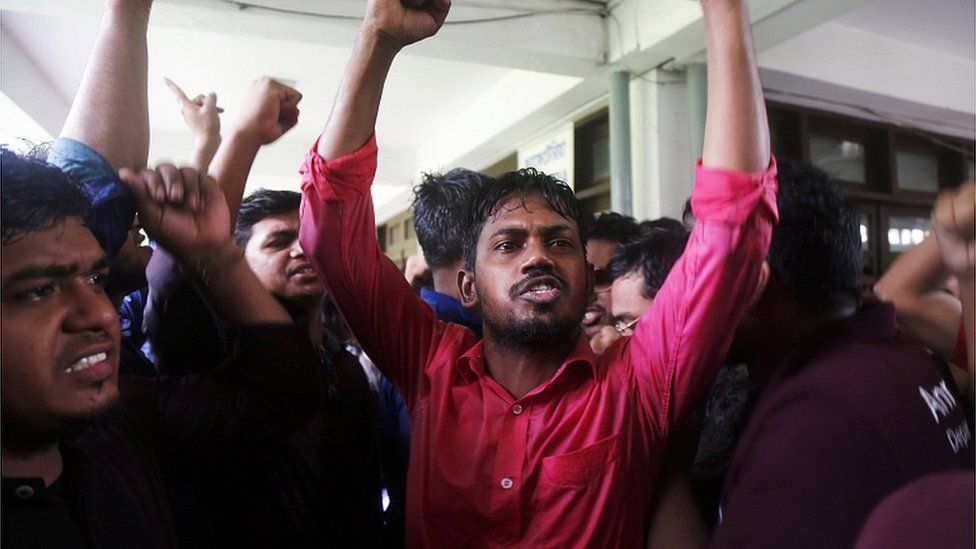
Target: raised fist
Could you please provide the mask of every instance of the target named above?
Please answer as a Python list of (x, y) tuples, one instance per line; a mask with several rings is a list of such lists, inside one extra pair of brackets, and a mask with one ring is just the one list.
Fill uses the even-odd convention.
[(226, 201), (218, 185), (212, 177), (198, 174), (195, 169), (164, 164), (153, 170), (145, 169), (138, 172), (123, 167), (119, 172), (120, 179), (134, 192), (140, 220), (145, 231), (164, 248), (184, 263), (197, 261), (224, 248), (231, 239), (230, 218)]
[(972, 181), (961, 184), (958, 188), (944, 190), (938, 197), (932, 211), (932, 228), (941, 249), (944, 263), (950, 272), (960, 277), (972, 277), (976, 271), (976, 198), (976, 185)]
[(288, 86), (266, 77), (257, 80), (250, 86), (243, 107), (237, 131), (250, 132), (263, 144), (269, 144), (275, 141), (297, 124), (299, 115), (298, 103), (303, 99), (301, 93)]
[(363, 32), (375, 32), (385, 38), (393, 41), (400, 48), (434, 35), (444, 23), (451, 5), (451, 0), (370, 0), (367, 9), (363, 24)]

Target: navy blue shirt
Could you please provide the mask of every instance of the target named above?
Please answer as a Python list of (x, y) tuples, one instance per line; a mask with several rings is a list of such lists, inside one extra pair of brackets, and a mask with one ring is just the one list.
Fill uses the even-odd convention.
[(433, 310), (437, 319), (445, 322), (459, 324), (469, 328), (480, 340), (482, 337), (482, 322), (480, 318), (462, 305), (460, 301), (448, 295), (440, 293), (429, 287), (423, 287), (420, 296)]

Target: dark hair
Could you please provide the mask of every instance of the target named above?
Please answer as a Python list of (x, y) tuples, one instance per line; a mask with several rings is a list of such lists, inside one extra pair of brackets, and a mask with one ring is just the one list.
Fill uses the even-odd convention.
[(415, 232), (427, 263), (432, 269), (448, 267), (462, 259), (463, 255), (462, 237), (457, 229), (463, 225), (466, 212), (466, 204), (475, 191), (491, 181), (488, 176), (462, 168), (456, 168), (443, 175), (436, 173), (424, 174), (422, 182), (413, 188), (414, 195), (412, 206)]
[(675, 227), (669, 223), (662, 227), (646, 227), (639, 236), (617, 246), (608, 265), (611, 279), (616, 279), (638, 270), (642, 273), (644, 280), (642, 294), (649, 299), (653, 298), (663, 285), (671, 269), (683, 252), (689, 235), (681, 226)]
[(638, 224), (634, 218), (614, 212), (606, 212), (595, 216), (586, 216), (581, 223), (581, 233), (585, 235), (587, 240), (604, 240), (619, 244), (638, 235)]
[(49, 229), (69, 217), (84, 217), (90, 202), (83, 192), (71, 182), (66, 174), (57, 168), (31, 156), (22, 156), (4, 147), (0, 151), (0, 223), (2, 227), (2, 244), (6, 245), (27, 233)]
[(863, 255), (859, 227), (859, 213), (825, 172), (811, 165), (800, 166), (788, 161), (779, 161), (778, 166), (779, 191), (778, 195), (779, 223), (773, 230), (768, 259), (771, 270), (786, 288), (811, 306), (819, 308), (833, 308), (857, 303), (860, 295), (859, 280), (863, 270)]
[(252, 236), (252, 229), (255, 224), (268, 217), (296, 212), (300, 208), (301, 197), (300, 193), (292, 191), (259, 189), (242, 200), (234, 231), (234, 238), (238, 246), (245, 247)]
[(644, 235), (653, 234), (660, 231), (667, 231), (682, 235), (686, 235), (689, 232), (681, 222), (675, 219), (667, 217), (662, 217), (657, 219), (644, 221), (638, 224), (638, 231), (640, 235)]
[(693, 229), (697, 221), (693, 212), (691, 202), (691, 198), (688, 198), (684, 203), (682, 213), (681, 222), (685, 229), (689, 231)]
[[(495, 214), (498, 208), (504, 200), (514, 194), (519, 196), (523, 202), (528, 195), (540, 195), (554, 211), (566, 219), (575, 222), (579, 227), (580, 219), (580, 204), (573, 191), (566, 183), (533, 168), (526, 168), (507, 173), (493, 183), (485, 185), (474, 192), (468, 205), (466, 219), (463, 228), (463, 246), (466, 271), (474, 272), (478, 238), (488, 217)], [(585, 245), (586, 237), (581, 231), (581, 244)]]

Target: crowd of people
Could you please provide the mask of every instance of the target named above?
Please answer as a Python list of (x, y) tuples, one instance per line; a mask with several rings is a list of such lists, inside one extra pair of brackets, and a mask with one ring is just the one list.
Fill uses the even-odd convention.
[(494, 178), (462, 168), (427, 174), (414, 190), (413, 217), (422, 252), (401, 271), (378, 246), (371, 193), (379, 153), (374, 131), (386, 75), (403, 47), (435, 35), (449, 13), (450, 0), (370, 0), (325, 129), (305, 156), (296, 190), (243, 192), (255, 157), (298, 123), (300, 92), (268, 78), (255, 81), (231, 130), (223, 132), (215, 94), (190, 95), (168, 80), (196, 143), (189, 166), (148, 166), (147, 33), (152, 0), (106, 0), (105, 16), (61, 135), (46, 149), (23, 155), (2, 149), (2, 173), (2, 545), (12, 547), (955, 547), (973, 547), (973, 426), (976, 192), (972, 181), (942, 192), (932, 211), (932, 236), (897, 259), (869, 292), (862, 286), (863, 258), (857, 210), (824, 171), (771, 156), (769, 131), (744, 0), (702, 1), (707, 40), (708, 104), (703, 150), (685, 217), (640, 221), (614, 212), (588, 216), (568, 184), (529, 167)]

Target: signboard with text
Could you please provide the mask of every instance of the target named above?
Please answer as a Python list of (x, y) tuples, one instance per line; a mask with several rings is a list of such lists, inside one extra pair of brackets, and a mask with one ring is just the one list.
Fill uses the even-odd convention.
[(519, 168), (531, 167), (564, 181), (572, 187), (574, 186), (574, 128), (571, 122), (541, 139), (517, 150), (518, 164)]

